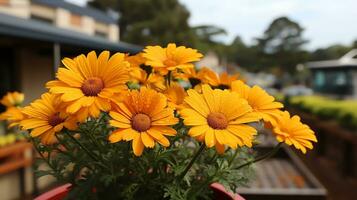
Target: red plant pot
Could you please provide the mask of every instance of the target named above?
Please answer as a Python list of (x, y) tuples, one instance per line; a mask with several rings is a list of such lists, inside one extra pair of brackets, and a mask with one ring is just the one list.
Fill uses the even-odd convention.
[[(49, 191), (35, 198), (34, 200), (63, 200), (68, 194), (71, 189), (71, 184), (66, 184), (61, 186), (60, 186)], [(214, 183), (209, 186), (213, 190), (214, 194), (216, 200), (245, 200), (244, 198), (237, 194), (232, 194), (226, 191), (223, 185), (222, 185), (218, 183)]]
[(35, 198), (34, 200), (63, 200), (68, 194), (71, 189), (71, 185), (72, 186), (69, 182), (68, 184), (63, 185), (55, 188)]
[(246, 200), (243, 197), (238, 194), (234, 194), (227, 192), (223, 185), (222, 185), (218, 183), (214, 183), (210, 185), (211, 190), (213, 190), (214, 194), (214, 199), (217, 200)]

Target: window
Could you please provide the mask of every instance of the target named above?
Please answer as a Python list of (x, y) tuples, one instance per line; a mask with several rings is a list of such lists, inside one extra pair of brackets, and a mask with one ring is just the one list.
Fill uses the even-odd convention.
[(351, 94), (353, 88), (352, 83), (352, 79), (351, 74), (348, 69), (344, 68), (340, 68), (336, 69), (324, 69), (318, 70), (315, 72), (314, 81), (314, 90), (318, 92), (337, 95), (347, 94)]
[(49, 24), (53, 24), (53, 19), (46, 18), (41, 16), (33, 15), (32, 13), (31, 18), (31, 19), (41, 22), (48, 23)]
[(325, 74), (323, 72), (319, 71), (316, 73), (315, 84), (316, 86), (320, 87), (324, 86), (325, 82)]
[(95, 33), (95, 35), (103, 38), (107, 38), (107, 33), (102, 31), (96, 30)]
[(337, 72), (339, 73), (336, 73), (335, 85), (340, 86), (348, 85), (347, 84), (347, 74), (342, 72)]
[(71, 15), (70, 21), (72, 25), (77, 26), (81, 26), (82, 24), (82, 17), (80, 15), (72, 14)]

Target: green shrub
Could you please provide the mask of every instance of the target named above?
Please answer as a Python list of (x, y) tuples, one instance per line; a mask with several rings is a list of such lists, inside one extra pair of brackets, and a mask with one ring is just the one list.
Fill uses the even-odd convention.
[(337, 100), (325, 97), (319, 96), (295, 96), (288, 98), (289, 104), (290, 105), (304, 112), (311, 113), (315, 115), (324, 120), (331, 119), (337, 120), (340, 125), (348, 129), (355, 130), (357, 127), (357, 100)]

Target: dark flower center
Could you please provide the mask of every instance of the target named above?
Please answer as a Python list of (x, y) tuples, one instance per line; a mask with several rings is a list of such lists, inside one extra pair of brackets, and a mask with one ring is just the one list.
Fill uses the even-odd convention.
[(85, 96), (97, 96), (101, 91), (104, 87), (104, 83), (102, 79), (96, 77), (92, 77), (84, 81), (82, 85), (81, 89)]
[(231, 88), (229, 86), (224, 84), (221, 84), (219, 85), (215, 88), (223, 90)]
[(225, 129), (228, 125), (228, 121), (225, 115), (221, 113), (217, 112), (213, 112), (208, 115), (207, 120), (209, 126), (214, 129)]
[(189, 78), (189, 81), (193, 89), (196, 85), (197, 85), (201, 83), (201, 80), (196, 78)]
[(48, 118), (48, 122), (50, 126), (51, 125), (53, 127), (54, 127), (59, 124), (64, 122), (65, 120), (59, 116), (59, 113), (57, 113), (53, 115)]
[(139, 132), (142, 132), (148, 130), (151, 126), (151, 120), (149, 116), (145, 114), (139, 113), (132, 117), (132, 119), (131, 124), (133, 129)]

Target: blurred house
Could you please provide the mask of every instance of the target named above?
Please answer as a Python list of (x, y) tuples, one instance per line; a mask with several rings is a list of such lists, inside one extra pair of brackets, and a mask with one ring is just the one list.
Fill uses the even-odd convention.
[(60, 59), (66, 56), (73, 57), (81, 53), (86, 53), (92, 50), (105, 50), (135, 53), (141, 50), (140, 47), (119, 41), (119, 28), (117, 24), (117, 18), (115, 15), (97, 10), (87, 7), (81, 7), (67, 2), (63, 0), (0, 0), (0, 97), (7, 91), (19, 90), (25, 93), (27, 103), (38, 97), (44, 90), (44, 84), (49, 80), (54, 79), (54, 71), (60, 64)]
[(226, 71), (226, 69), (221, 66), (220, 60), (218, 56), (215, 52), (211, 51), (210, 51), (205, 54), (205, 55), (198, 63), (197, 61), (197, 65), (199, 68), (203, 67), (207, 67), (218, 73), (220, 73), (224, 71)]
[[(117, 18), (110, 14), (90, 8), (77, 6), (61, 0), (0, 0), (0, 96), (3, 96), (6, 92), (17, 90), (24, 92), (26, 97), (26, 104), (37, 98), (46, 90), (44, 86), (46, 82), (54, 78), (56, 69), (60, 64), (61, 57), (71, 57), (94, 50), (100, 51), (105, 49), (114, 52), (118, 51), (122, 52), (135, 53), (141, 50), (141, 47), (121, 42), (119, 36), (119, 28), (117, 24)], [(0, 174), (0, 199), (4, 200), (11, 199), (19, 199), (21, 193), (30, 193), (34, 190), (33, 173), (32, 168), (22, 164), (9, 164), (2, 156)], [(52, 181), (45, 177), (38, 180), (37, 184), (39, 189), (47, 187)], [(10, 166), (12, 170), (5, 170), (4, 165)], [(31, 148), (28, 156), (26, 152), (26, 156), (31, 158)], [(11, 150), (2, 148), (2, 152)]]
[(357, 98), (357, 48), (349, 52), (338, 60), (332, 60), (312, 62), (307, 63), (307, 65), (311, 70), (313, 74), (313, 87), (315, 92), (336, 96), (342, 97), (353, 98)]

